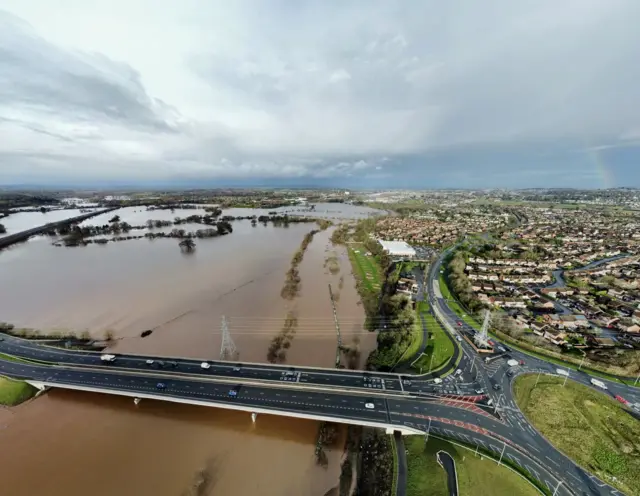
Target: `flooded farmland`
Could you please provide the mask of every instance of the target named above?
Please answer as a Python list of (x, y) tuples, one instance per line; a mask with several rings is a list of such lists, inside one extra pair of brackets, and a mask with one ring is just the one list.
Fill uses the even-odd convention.
[[(0, 252), (0, 319), (22, 327), (50, 330), (86, 330), (97, 336), (111, 329), (118, 339), (113, 350), (211, 358), (219, 355), (221, 318), (225, 316), (242, 361), (266, 361), (269, 342), (281, 331), (286, 315), (296, 314), (296, 330), (285, 363), (333, 367), (335, 362), (337, 335), (329, 293), (331, 283), (343, 342), (358, 347), (362, 364), (375, 344), (375, 336), (362, 330), (365, 312), (359, 303), (346, 252), (330, 243), (331, 228), (316, 234), (300, 265), (301, 287), (298, 295), (289, 301), (279, 296), (291, 258), (307, 232), (318, 227), (310, 222), (278, 227), (243, 220), (233, 222), (233, 234), (197, 241), (194, 253), (182, 253), (175, 239), (141, 239), (74, 248), (54, 247), (51, 238), (39, 237)], [(158, 402), (142, 402), (137, 408), (128, 399), (54, 390), (43, 397), (17, 408), (12, 415), (0, 410), (0, 476), (7, 494), (94, 495), (155, 495), (224, 494), (323, 495), (338, 482), (340, 447), (329, 453), (329, 468), (317, 467), (314, 457), (317, 423), (262, 415), (254, 426), (248, 414)], [(202, 212), (195, 210), (153, 211), (133, 207), (85, 221), (91, 225), (105, 224), (115, 213), (131, 225), (142, 225), (149, 219), (170, 220)], [(330, 218), (361, 218), (371, 214), (371, 210), (339, 204), (316, 205), (316, 213), (300, 207), (298, 214)], [(249, 209), (230, 209), (222, 215), (242, 216), (268, 213)], [(203, 473), (207, 477), (206, 489), (191, 493)], [(152, 329), (150, 337), (139, 338), (141, 331)], [(191, 231), (203, 226), (179, 226)]]

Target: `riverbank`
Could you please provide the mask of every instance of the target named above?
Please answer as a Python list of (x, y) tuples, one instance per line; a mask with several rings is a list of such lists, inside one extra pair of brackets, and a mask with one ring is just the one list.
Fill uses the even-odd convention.
[(0, 405), (7, 406), (15, 406), (29, 399), (34, 396), (37, 390), (25, 382), (6, 378), (7, 377), (0, 376)]
[(577, 463), (603, 480), (628, 494), (640, 494), (640, 430), (638, 430), (638, 420), (625, 411), (617, 401), (604, 394), (572, 381), (564, 382), (561, 378), (548, 376), (524, 375), (517, 378), (514, 385), (514, 395), (516, 402), (531, 424), (545, 436), (554, 445)]

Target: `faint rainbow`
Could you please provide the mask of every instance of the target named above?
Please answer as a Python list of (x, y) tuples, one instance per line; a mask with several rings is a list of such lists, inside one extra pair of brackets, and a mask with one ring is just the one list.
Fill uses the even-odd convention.
[(588, 144), (585, 148), (589, 161), (593, 164), (596, 174), (600, 181), (598, 188), (607, 189), (616, 187), (616, 181), (611, 168), (607, 164), (603, 153), (602, 153), (605, 148), (601, 146), (594, 146)]

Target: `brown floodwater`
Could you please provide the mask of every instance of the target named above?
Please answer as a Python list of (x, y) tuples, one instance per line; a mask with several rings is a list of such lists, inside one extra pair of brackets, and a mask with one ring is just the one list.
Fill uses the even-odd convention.
[[(137, 240), (74, 248), (53, 247), (49, 238), (39, 237), (0, 253), (0, 320), (35, 329), (87, 330), (97, 336), (111, 328), (119, 339), (113, 350), (212, 358), (219, 356), (221, 317), (225, 315), (242, 361), (265, 361), (269, 342), (281, 329), (288, 311), (298, 316), (296, 332), (286, 358), (287, 363), (333, 367), (335, 359), (336, 332), (327, 284), (332, 284), (344, 344), (358, 342), (362, 364), (375, 344), (375, 336), (362, 330), (364, 312), (358, 298), (346, 253), (329, 242), (331, 229), (318, 234), (308, 248), (300, 267), (302, 283), (299, 296), (290, 302), (279, 296), (291, 258), (304, 236), (316, 224), (293, 224), (288, 228), (258, 225), (253, 228), (249, 221), (237, 221), (232, 235), (198, 241), (194, 254), (184, 255), (173, 239)], [(315, 465), (314, 448), (318, 425), (314, 422), (263, 415), (253, 425), (249, 414), (145, 400), (136, 407), (130, 399), (56, 390), (9, 412), (0, 410), (0, 466), (1, 494), (20, 495), (207, 495), (322, 495), (337, 484), (341, 446), (329, 451), (329, 466), (325, 469)], [(328, 205), (325, 216), (359, 217), (370, 214), (355, 207)], [(151, 219), (182, 217), (196, 213), (188, 210), (144, 212)], [(200, 493), (188, 490), (203, 472), (212, 480)], [(120, 216), (129, 223), (145, 223), (141, 211), (129, 212), (125, 209)], [(327, 258), (334, 256), (340, 269), (333, 275), (325, 265)], [(251, 211), (237, 209), (229, 215), (251, 215)], [(152, 336), (139, 338), (140, 331), (154, 329)]]

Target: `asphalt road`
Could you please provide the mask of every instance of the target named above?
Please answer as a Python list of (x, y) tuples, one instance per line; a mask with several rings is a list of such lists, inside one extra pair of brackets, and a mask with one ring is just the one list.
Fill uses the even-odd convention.
[[(410, 428), (433, 432), (440, 432), (452, 438), (463, 434), (468, 442), (484, 446), (498, 454), (505, 443), (509, 443), (508, 452), (533, 468), (550, 483), (561, 480), (560, 470), (555, 467), (547, 468), (546, 463), (526, 446), (534, 439), (526, 432), (517, 434), (520, 442), (511, 446), (511, 441), (499, 441), (510, 435), (512, 427), (491, 416), (444, 403), (436, 399), (425, 399), (398, 395), (394, 398), (372, 397), (352, 392), (332, 393), (289, 389), (278, 387), (239, 386), (235, 383), (214, 382), (192, 377), (177, 378), (150, 372), (138, 373), (82, 367), (34, 365), (0, 359), (0, 374), (11, 377), (100, 389), (107, 393), (116, 390), (211, 402), (221, 407), (232, 404), (241, 405), (249, 411), (253, 408), (265, 409), (277, 414), (284, 412), (312, 413), (334, 419), (338, 422), (345, 419)], [(560, 489), (559, 494), (582, 494)], [(160, 381), (166, 386), (162, 390), (156, 386)], [(365, 403), (372, 403), (375, 408), (366, 408)], [(233, 397), (228, 393), (233, 390), (238, 392)], [(584, 494), (602, 494), (596, 491)]]
[(446, 471), (447, 475), (447, 484), (450, 496), (458, 496), (459, 493), (458, 488), (458, 483), (455, 462), (448, 452), (440, 450), (437, 454), (437, 459), (442, 468)]

